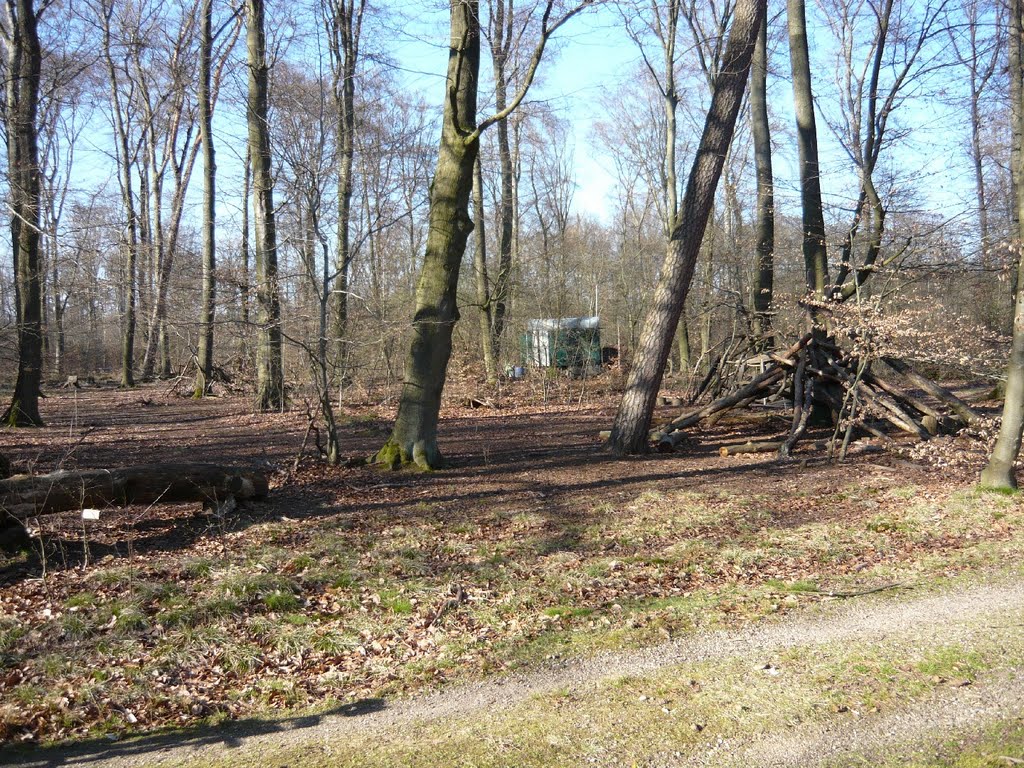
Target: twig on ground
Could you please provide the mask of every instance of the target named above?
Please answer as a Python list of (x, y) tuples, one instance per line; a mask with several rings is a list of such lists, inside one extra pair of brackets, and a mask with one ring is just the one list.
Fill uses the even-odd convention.
[(836, 598), (850, 598), (862, 596), (892, 589), (904, 588), (909, 589), (913, 587), (901, 582), (896, 582), (862, 590), (854, 591), (819, 591), (816, 593), (823, 597)]

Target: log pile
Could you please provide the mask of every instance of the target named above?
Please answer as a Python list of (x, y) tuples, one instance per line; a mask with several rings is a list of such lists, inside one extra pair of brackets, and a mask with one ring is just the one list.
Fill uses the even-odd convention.
[[(829, 415), (833, 423), (845, 429), (845, 438), (837, 428), (836, 433), (847, 446), (854, 430), (858, 429), (888, 441), (888, 433), (894, 430), (922, 440), (939, 433), (953, 431), (978, 420), (980, 416), (971, 406), (940, 385), (916, 371), (904, 361), (887, 357), (869, 363), (853, 354), (845, 353), (827, 338), (809, 333), (784, 352), (770, 355), (771, 362), (764, 371), (736, 390), (652, 430), (651, 438), (658, 451), (671, 452), (685, 439), (683, 431), (700, 423), (714, 423), (730, 410), (748, 405), (756, 400), (786, 397), (793, 402), (793, 415), (788, 435), (783, 440), (754, 444), (736, 451), (731, 447), (722, 454), (775, 451), (787, 457), (805, 433), (814, 411)], [(915, 393), (911, 388), (923, 391), (934, 403)]]

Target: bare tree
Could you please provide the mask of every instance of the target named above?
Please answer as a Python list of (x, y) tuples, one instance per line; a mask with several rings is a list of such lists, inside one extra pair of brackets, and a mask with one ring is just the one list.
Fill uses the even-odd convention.
[(366, 0), (324, 0), (322, 8), (330, 34), (328, 40), (332, 63), (337, 138), (337, 194), (338, 216), (336, 242), (336, 264), (337, 286), (332, 293), (337, 297), (334, 319), (334, 335), (337, 347), (336, 366), (341, 373), (340, 380), (344, 381), (347, 366), (348, 350), (349, 286), (352, 259), (351, 236), (351, 204), (354, 186), (353, 175), (353, 164), (356, 142), (356, 81)]
[(0, 37), (5, 49), (5, 88), (3, 110), (10, 192), (11, 228), (17, 308), (18, 374), (12, 401), (0, 420), (11, 426), (42, 426), (42, 421), (38, 408), (43, 359), (41, 286), (45, 278), (40, 263), (40, 185), (37, 120), (41, 78), (42, 56), (37, 23), (48, 4), (35, 8), (32, 0), (7, 0), (5, 17), (0, 24)]
[[(980, 478), (981, 486), (1001, 489), (1017, 488), (1014, 465), (1019, 454), (1024, 432), (1024, 268), (1017, 271), (1015, 310), (1012, 339), (1000, 431), (988, 463)], [(1016, 219), (1015, 246), (1018, 252), (1024, 242), (1024, 153), (1019, 149), (1024, 143), (1024, 21), (1024, 9), (1020, 0), (1009, 0), (1009, 67), (1011, 98), (1011, 127), (1015, 151), (1011, 170), (1014, 176)]]
[(818, 142), (812, 90), (805, 7), (805, 0), (787, 0), (787, 12), (794, 107), (797, 124), (803, 228), (802, 246), (804, 258), (806, 290), (817, 298), (824, 298), (828, 282), (827, 249), (818, 157)]
[(134, 387), (134, 352), (137, 320), (139, 240), (140, 221), (137, 211), (133, 186), (133, 168), (138, 161), (138, 153), (130, 146), (129, 139), (133, 115), (121, 92), (123, 64), (114, 58), (113, 23), (116, 5), (112, 0), (98, 0), (95, 10), (102, 36), (101, 54), (107, 72), (112, 122), (115, 136), (115, 159), (125, 221), (122, 238), (124, 257), (123, 269), (123, 289), (121, 361), (121, 387)]
[(668, 251), (650, 311), (647, 316), (623, 397), (616, 415), (609, 442), (612, 450), (619, 454), (641, 453), (646, 451), (651, 417), (672, 341), (693, 274), (694, 268), (746, 87), (755, 42), (764, 14), (765, 0), (741, 0), (736, 5), (721, 68), (714, 79), (713, 95), (678, 217), (668, 244)]
[(252, 168), (253, 217), (255, 227), (254, 250), (257, 279), (257, 295), (259, 332), (256, 350), (257, 374), (256, 408), (261, 411), (282, 410), (285, 404), (282, 352), (281, 310), (278, 280), (278, 258), (273, 186), (272, 159), (268, 118), (269, 96), (269, 67), (267, 59), (264, 0), (246, 0), (248, 86), (247, 113), (248, 137)]
[(757, 257), (756, 278), (753, 284), (752, 307), (752, 329), (758, 348), (770, 349), (773, 345), (771, 306), (774, 292), (775, 208), (770, 127), (767, 98), (767, 83), (768, 61), (767, 43), (768, 21), (766, 15), (762, 20), (757, 40), (751, 69), (750, 108), (751, 132), (753, 138), (757, 188), (755, 249)]
[(476, 125), (480, 45), (479, 9), (477, 0), (450, 0), (450, 52), (439, 155), (430, 198), (430, 224), (425, 256), (417, 288), (412, 341), (407, 359), (404, 386), (392, 435), (376, 457), (377, 462), (392, 466), (413, 462), (424, 468), (437, 467), (442, 459), (437, 444), (437, 428), (443, 387), (451, 351), (452, 330), (459, 317), (456, 299), (459, 270), (473, 224), (468, 212), (474, 168), (482, 132), (513, 112), (525, 96), (539, 65), (548, 40), (559, 27), (592, 2), (587, 0), (552, 22), (553, 1), (544, 6), (539, 43), (534, 50), (520, 90), (505, 108)]
[[(221, 69), (239, 34), (238, 15), (234, 12), (219, 30), (213, 28), (213, 0), (202, 0), (200, 13), (199, 75), (198, 102), (199, 138), (202, 149), (204, 182), (202, 208), (202, 286), (197, 373), (193, 396), (200, 398), (208, 394), (212, 382), (216, 293), (216, 166), (212, 121)], [(223, 33), (229, 24), (233, 24), (230, 42), (215, 53), (214, 44), (218, 36)], [(220, 61), (216, 74), (213, 67)]]

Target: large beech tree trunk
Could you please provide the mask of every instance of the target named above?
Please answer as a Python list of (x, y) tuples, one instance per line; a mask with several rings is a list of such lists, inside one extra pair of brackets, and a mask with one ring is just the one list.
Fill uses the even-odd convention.
[(450, 0), (450, 47), (444, 113), (437, 166), (430, 191), (428, 233), (424, 261), (416, 292), (416, 304), (412, 327), (412, 339), (405, 367), (405, 376), (399, 409), (391, 437), (375, 458), (377, 462), (391, 466), (412, 462), (426, 469), (438, 466), (441, 458), (437, 445), (437, 429), (442, 392), (451, 351), (452, 330), (459, 317), (456, 299), (459, 270), (469, 235), (473, 228), (468, 209), (473, 183), (473, 171), (479, 148), (479, 137), (466, 141), (475, 132), (480, 46), (478, 0)]
[(37, 136), (37, 122), (42, 56), (37, 27), (37, 13), (31, 0), (12, 0), (8, 5), (8, 19), (13, 28), (5, 30), (7, 53), (7, 79), (5, 91), (5, 114), (11, 217), (11, 238), (15, 279), (18, 355), (18, 373), (12, 401), (2, 416), (3, 423), (13, 426), (41, 426), (42, 422), (38, 405), (43, 364), (42, 301), (43, 267), (40, 254), (40, 180)]
[(428, 469), (439, 466), (441, 459), (437, 444), (437, 431), (442, 391), (451, 350), (453, 328), (459, 317), (456, 294), (460, 267), (473, 224), (468, 212), (473, 183), (473, 172), (482, 131), (509, 116), (525, 97), (541, 60), (548, 39), (564, 23), (593, 2), (585, 0), (551, 22), (554, 0), (547, 0), (542, 13), (540, 39), (527, 66), (520, 89), (504, 108), (476, 125), (476, 114), (480, 49), (479, 0), (450, 0), (450, 46), (442, 129), (437, 166), (430, 191), (426, 250), (417, 288), (410, 349), (406, 361), (403, 389), (392, 435), (374, 460), (389, 467), (411, 462)]
[(726, 155), (731, 142), (747, 79), (756, 38), (764, 15), (765, 0), (739, 0), (734, 11), (734, 19), (698, 150), (690, 174), (679, 217), (670, 237), (667, 253), (651, 309), (646, 319), (622, 400), (611, 433), (610, 446), (618, 455), (646, 452), (651, 417), (673, 337), (681, 315)]
[[(1017, 488), (1014, 465), (1019, 453), (1024, 432), (1024, 269), (1017, 269), (1016, 294), (1012, 339), (1001, 427), (988, 464), (979, 479), (982, 486), (1003, 489)], [(1021, 46), (1024, 33), (1023, 7), (1021, 0), (1010, 0), (1010, 75), (1012, 135), (1016, 150), (1011, 171), (1014, 179), (1016, 216), (1016, 240), (1018, 247), (1024, 240), (1024, 152), (1020, 151), (1024, 134), (1024, 65)]]
[(260, 472), (209, 464), (160, 464), (111, 469), (62, 471), (40, 476), (19, 475), (0, 480), (0, 510), (20, 520), (38, 515), (89, 508), (103, 508), (138, 504), (196, 502), (221, 504), (231, 497), (241, 500), (264, 498), (268, 493), (268, 479)]

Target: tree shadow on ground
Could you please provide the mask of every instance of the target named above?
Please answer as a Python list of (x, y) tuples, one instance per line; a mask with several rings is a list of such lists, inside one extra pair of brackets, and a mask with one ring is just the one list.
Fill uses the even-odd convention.
[(243, 748), (247, 741), (259, 737), (303, 730), (316, 727), (333, 718), (357, 717), (382, 711), (388, 706), (384, 699), (368, 698), (344, 704), (326, 712), (278, 719), (249, 718), (211, 726), (198, 726), (117, 741), (101, 738), (77, 742), (71, 745), (36, 748), (23, 746), (0, 748), (0, 764), (25, 768), (57, 768), (63, 766), (87, 766), (94, 763), (116, 759), (126, 761), (160, 757), (161, 753), (171, 750), (197, 750), (218, 746), (233, 749)]

